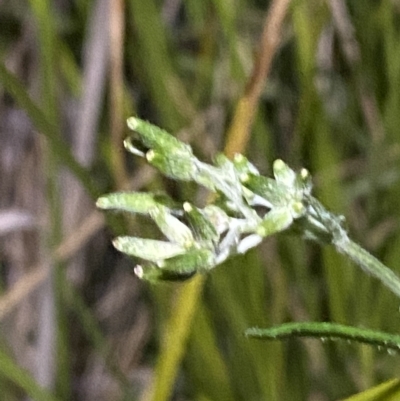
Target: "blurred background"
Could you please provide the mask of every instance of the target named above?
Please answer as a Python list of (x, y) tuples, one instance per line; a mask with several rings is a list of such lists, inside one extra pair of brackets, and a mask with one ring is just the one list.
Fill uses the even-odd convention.
[(333, 212), (345, 215), (351, 236), (400, 274), (400, 132), (400, 2), (396, 0), (145, 0), (28, 0), (0, 0), (0, 400), (12, 401), (32, 399), (41, 401), (172, 400), (222, 401), (227, 400), (295, 400), (325, 401), (343, 398), (400, 375), (398, 355), (359, 344), (313, 340), (292, 340), (271, 343), (247, 340), (242, 333), (248, 326), (262, 327), (292, 321), (331, 321), (398, 333), (400, 328), (399, 300), (332, 249), (283, 235), (267, 239), (258, 249), (233, 259), (204, 276), (185, 283), (153, 286), (139, 281), (132, 273), (135, 262), (114, 250), (110, 239), (123, 232), (152, 238), (156, 228), (145, 218), (96, 211), (95, 200), (101, 194), (119, 190), (164, 191), (180, 201), (204, 199), (197, 186), (170, 181), (123, 150), (127, 116), (136, 115), (158, 125), (192, 145), (198, 158), (211, 162), (216, 152), (243, 153), (267, 176), (273, 160), (279, 157), (295, 168), (307, 167), (313, 175), (316, 196)]

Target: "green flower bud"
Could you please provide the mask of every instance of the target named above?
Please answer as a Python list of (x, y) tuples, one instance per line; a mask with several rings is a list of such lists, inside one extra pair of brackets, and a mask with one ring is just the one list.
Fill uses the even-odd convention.
[(274, 161), (273, 166), (274, 175), (276, 180), (278, 184), (282, 184), (288, 187), (294, 187), (296, 179), (296, 175), (294, 171), (290, 169), (288, 165), (281, 160), (279, 159), (278, 159)]
[(302, 192), (308, 195), (311, 195), (312, 187), (312, 179), (310, 174), (308, 170), (304, 168), (302, 168), (297, 176), (298, 176), (299, 186), (300, 187), (301, 187)]
[(197, 240), (201, 241), (205, 241), (218, 242), (219, 236), (214, 226), (208, 218), (204, 215), (202, 211), (189, 203), (190, 202), (185, 202), (183, 205), (185, 216), (188, 221)]
[(256, 231), (259, 236), (265, 237), (282, 231), (288, 228), (293, 222), (293, 218), (290, 209), (286, 207), (282, 207), (280, 208), (276, 208), (267, 213), (263, 220), (258, 226)]
[(256, 194), (260, 196), (270, 203), (270, 207), (276, 206), (280, 206), (285, 200), (286, 193), (282, 191), (276, 181), (270, 178), (262, 176), (252, 175), (246, 174), (243, 178), (242, 184)]
[(222, 153), (218, 153), (215, 157), (214, 159), (215, 163), (216, 166), (221, 167), (227, 169), (232, 169), (233, 165), (232, 161), (224, 154)]
[(168, 239), (170, 241), (180, 245), (187, 249), (193, 246), (195, 242), (193, 235), (190, 229), (183, 223), (175, 217), (169, 212), (167, 208), (160, 206), (155, 206), (150, 212), (150, 216), (155, 222), (162, 232)]
[(294, 202), (293, 202), (291, 206), (291, 211), (292, 217), (296, 219), (302, 216), (303, 216), (306, 211), (306, 208), (302, 202), (298, 201)]
[(246, 157), (241, 154), (235, 154), (234, 157), (233, 162), (235, 170), (236, 170), (240, 177), (242, 177), (249, 174), (252, 175), (259, 175), (259, 172), (257, 168), (251, 163), (249, 161)]

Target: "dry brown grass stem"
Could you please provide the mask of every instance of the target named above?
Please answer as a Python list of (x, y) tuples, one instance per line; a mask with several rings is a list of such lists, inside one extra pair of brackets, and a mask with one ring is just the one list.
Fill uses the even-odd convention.
[(266, 17), (257, 55), (255, 61), (252, 73), (246, 87), (243, 95), (237, 104), (233, 120), (228, 132), (225, 152), (228, 157), (232, 157), (236, 153), (243, 152), (246, 147), (258, 108), (259, 99), (264, 88), (266, 80), (270, 70), (273, 58), (279, 46), (281, 34), (281, 28), (291, 0), (274, 0)]
[(128, 175), (125, 168), (123, 145), (125, 121), (124, 108), (124, 80), (123, 78), (124, 74), (123, 70), (124, 32), (125, 23), (124, 14), (124, 0), (116, 0), (109, 3), (110, 7), (109, 10), (110, 16), (109, 20), (110, 54), (110, 127), (112, 146), (113, 174), (118, 189), (122, 189), (127, 188), (128, 182)]
[[(27, 273), (17, 281), (15, 285), (7, 291), (0, 298), (0, 321), (17, 306), (24, 299), (34, 291), (44, 282), (51, 272), (52, 263), (45, 263), (47, 264), (34, 266), (29, 269), (29, 273)], [(74, 255), (83, 248), (90, 238), (104, 226), (104, 219), (102, 214), (97, 211), (93, 211), (80, 225), (76, 230), (63, 241), (55, 250), (52, 256), (52, 260), (59, 262), (65, 261)]]

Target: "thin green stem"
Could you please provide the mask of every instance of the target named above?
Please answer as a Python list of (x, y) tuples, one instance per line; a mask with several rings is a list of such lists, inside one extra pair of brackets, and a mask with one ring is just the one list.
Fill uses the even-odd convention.
[[(32, 400), (39, 401), (60, 401), (60, 397), (59, 399), (48, 390), (40, 386), (28, 371), (22, 368), (0, 347), (0, 375), (20, 387)], [(3, 399), (9, 399), (6, 395), (1, 397)]]
[(381, 332), (373, 330), (339, 324), (324, 322), (301, 322), (299, 323), (289, 323), (265, 329), (255, 327), (246, 330), (245, 335), (249, 337), (266, 340), (277, 340), (295, 337), (313, 337), (321, 339), (331, 339), (329, 340), (342, 339), (358, 342), (394, 350), (398, 352), (400, 349), (400, 336), (398, 335)]
[(345, 237), (338, 241), (334, 241), (334, 244), (337, 250), (348, 257), (362, 268), (365, 272), (379, 280), (395, 294), (400, 298), (400, 278), (395, 273), (367, 251), (347, 237)]

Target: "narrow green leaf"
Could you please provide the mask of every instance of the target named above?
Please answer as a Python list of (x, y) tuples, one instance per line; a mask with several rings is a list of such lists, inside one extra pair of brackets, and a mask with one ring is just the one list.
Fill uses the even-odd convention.
[(250, 328), (246, 330), (245, 335), (253, 338), (269, 340), (277, 340), (295, 337), (313, 337), (321, 339), (342, 339), (374, 345), (380, 348), (391, 349), (396, 351), (400, 351), (400, 335), (391, 334), (368, 329), (359, 328), (335, 323), (305, 322), (299, 323), (289, 323), (265, 329), (259, 328)]
[(165, 270), (154, 265), (144, 265), (146, 266), (137, 265), (134, 270), (135, 274), (141, 279), (153, 283), (158, 283), (164, 281), (169, 281), (174, 282), (185, 281), (189, 279), (194, 276), (195, 272), (185, 272), (181, 273), (169, 270)]
[(358, 394), (352, 396), (341, 401), (398, 401), (400, 398), (400, 380), (396, 378), (380, 384)]
[(180, 141), (166, 131), (150, 123), (135, 117), (131, 117), (127, 119), (127, 124), (130, 129), (138, 133), (143, 144), (150, 149), (152, 149), (167, 153), (174, 152), (178, 153), (182, 156), (184, 155), (189, 158), (194, 156), (190, 146)]
[(194, 178), (198, 171), (194, 161), (195, 161), (194, 156), (187, 157), (187, 155), (182, 156), (178, 153), (173, 151), (169, 152), (165, 150), (161, 152), (153, 149), (146, 152), (146, 158), (148, 162), (159, 170), (165, 175), (171, 178), (179, 180), (188, 181), (194, 180)]
[(166, 258), (170, 258), (177, 255), (182, 254), (187, 250), (178, 244), (168, 242), (149, 239), (144, 239), (136, 237), (126, 236), (121, 236), (114, 239), (113, 244), (115, 248), (124, 253), (153, 262), (159, 262)]
[[(172, 58), (171, 52), (174, 47), (171, 35), (163, 15), (160, 11), (160, 3), (155, 0), (138, 1), (134, 0), (128, 0), (126, 4), (130, 22), (134, 28), (135, 34), (135, 41), (126, 43), (129, 56), (126, 61), (130, 63), (130, 67), (140, 71), (140, 84), (149, 96), (147, 102), (156, 110), (160, 120), (164, 126), (175, 131), (186, 125), (189, 121), (185, 109), (179, 102), (185, 102), (188, 98), (184, 84), (178, 77), (181, 70), (176, 69), (177, 65), (176, 60)], [(171, 95), (172, 91), (176, 93), (183, 93), (185, 100), (175, 98), (176, 95)]]
[(28, 396), (34, 400), (39, 401), (56, 401), (59, 399), (54, 396), (47, 390), (38, 385), (34, 378), (25, 370), (18, 366), (7, 353), (0, 349), (0, 374), (8, 379), (14, 383), (22, 389)]
[(70, 150), (70, 147), (60, 138), (57, 127), (51, 123), (41, 109), (33, 102), (22, 83), (12, 74), (8, 71), (2, 63), (0, 63), (0, 81), (5, 89), (26, 113), (38, 131), (48, 139), (52, 152), (57, 155), (58, 160), (70, 170), (83, 185), (93, 198), (97, 198), (99, 193), (90, 176), (87, 170), (76, 161)]
[(118, 193), (113, 193), (105, 195), (99, 198), (96, 203), (96, 206), (102, 209), (116, 209), (134, 213), (145, 214), (149, 214), (150, 210), (159, 205), (169, 208), (173, 208), (177, 209), (178, 204), (166, 195), (160, 194), (155, 194), (140, 192), (120, 192)]

